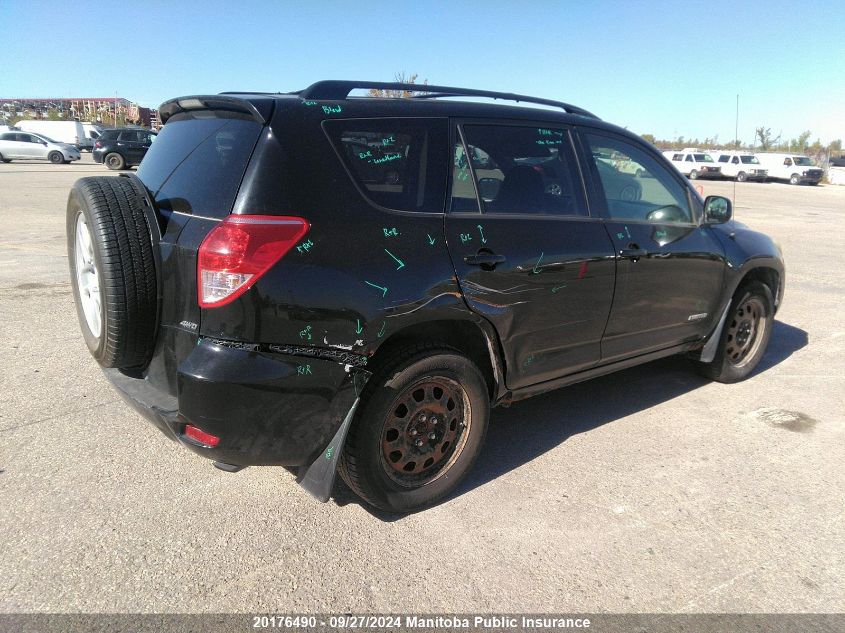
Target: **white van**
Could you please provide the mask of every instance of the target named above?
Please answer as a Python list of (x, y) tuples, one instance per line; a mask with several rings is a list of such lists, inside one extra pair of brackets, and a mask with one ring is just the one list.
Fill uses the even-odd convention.
[(85, 136), (84, 143), (82, 148), (88, 151), (92, 151), (95, 143), (99, 138), (103, 131), (100, 127), (89, 122), (84, 122), (82, 123)]
[(768, 178), (788, 181), (794, 185), (804, 184), (817, 185), (823, 176), (823, 171), (810, 157), (794, 153), (756, 153), (757, 157), (768, 172)]
[(738, 151), (720, 151), (714, 153), (713, 155), (720, 167), (722, 175), (729, 178), (735, 178), (738, 182), (743, 182), (747, 180), (765, 182), (767, 178), (767, 171), (762, 165), (759, 160), (753, 153)]
[(709, 154), (696, 148), (686, 148), (683, 150), (670, 150), (662, 152), (682, 174), (693, 180), (703, 177), (717, 178), (721, 176), (721, 172), (720, 168)]
[(85, 142), (85, 133), (82, 124), (78, 121), (53, 121), (31, 120), (22, 120), (17, 123), (17, 127), (23, 131), (44, 135), (59, 142), (73, 145), (80, 149)]

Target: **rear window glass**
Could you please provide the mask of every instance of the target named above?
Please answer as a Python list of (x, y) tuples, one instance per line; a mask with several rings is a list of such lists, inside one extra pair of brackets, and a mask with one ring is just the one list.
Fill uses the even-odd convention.
[(263, 127), (251, 118), (242, 117), (236, 113), (206, 112), (176, 114), (164, 126), (151, 145), (138, 170), (138, 176), (152, 192), (160, 209), (217, 218), (225, 217), (231, 211), (248, 161)]
[(430, 212), (443, 212), (446, 175), (447, 119), (392, 119), (331, 121), (324, 123), (327, 133), (352, 177), (364, 195), (377, 205), (396, 210)]

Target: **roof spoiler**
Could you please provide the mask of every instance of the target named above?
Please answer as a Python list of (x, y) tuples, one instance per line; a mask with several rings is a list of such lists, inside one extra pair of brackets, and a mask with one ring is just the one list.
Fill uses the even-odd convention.
[(255, 104), (246, 99), (220, 95), (197, 95), (181, 97), (164, 102), (159, 109), (159, 115), (163, 125), (173, 115), (184, 112), (203, 110), (229, 111), (247, 114), (262, 125), (268, 122), (272, 113), (273, 103), (269, 100), (265, 103)]
[(482, 97), (538, 104), (561, 108), (568, 113), (598, 119), (597, 116), (579, 107), (563, 102), (511, 93), (504, 93), (491, 91), (434, 85), (393, 82), (381, 82), (334, 80), (318, 81), (307, 88), (296, 93), (301, 99), (328, 100), (343, 100), (348, 98), (350, 92), (355, 89), (397, 90), (420, 93), (411, 98), (426, 99), (444, 97), (457, 97), (461, 96)]

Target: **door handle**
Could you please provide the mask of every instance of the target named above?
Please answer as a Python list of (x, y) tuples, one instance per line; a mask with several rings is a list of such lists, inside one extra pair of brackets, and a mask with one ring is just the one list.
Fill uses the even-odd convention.
[(640, 248), (636, 243), (632, 243), (627, 246), (629, 247), (619, 251), (619, 256), (622, 258), (626, 258), (635, 261), (648, 255), (648, 250)]
[(480, 252), (475, 255), (464, 256), (464, 262), (469, 265), (479, 266), (485, 270), (493, 270), (496, 265), (503, 263), (507, 261), (505, 256), (487, 252)]

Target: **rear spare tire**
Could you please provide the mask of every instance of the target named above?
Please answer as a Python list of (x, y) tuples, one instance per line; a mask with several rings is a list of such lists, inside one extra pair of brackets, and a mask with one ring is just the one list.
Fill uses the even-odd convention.
[(157, 282), (151, 229), (144, 209), (145, 201), (141, 185), (128, 178), (110, 177), (89, 177), (78, 180), (71, 190), (68, 201), (66, 225), (70, 273), (78, 317), (85, 341), (92, 355), (104, 367), (133, 368), (147, 366), (153, 352), (157, 322)]

